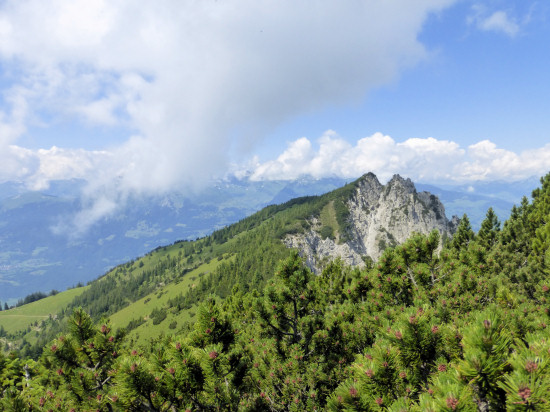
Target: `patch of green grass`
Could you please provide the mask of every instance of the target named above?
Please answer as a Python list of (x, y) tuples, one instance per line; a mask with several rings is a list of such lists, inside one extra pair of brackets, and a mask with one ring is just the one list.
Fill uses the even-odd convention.
[(36, 322), (40, 323), (43, 320), (47, 319), (51, 316), (55, 316), (58, 312), (65, 308), (74, 298), (86, 290), (88, 286), (75, 288), (45, 298), (22, 306), (0, 312), (0, 325), (4, 328), (7, 333), (12, 334), (25, 330)]
[(179, 313), (175, 314), (170, 311), (167, 312), (167, 317), (160, 323), (154, 326), (152, 319), (148, 318), (146, 322), (129, 332), (127, 336), (127, 341), (140, 345), (144, 345), (153, 339), (155, 339), (163, 335), (174, 335), (178, 333), (178, 329), (171, 329), (170, 326), (173, 322), (176, 322), (178, 326), (188, 323), (193, 323), (198, 309), (198, 305), (194, 305), (189, 309), (180, 311)]
[[(111, 324), (116, 328), (125, 328), (133, 319), (142, 319), (146, 321), (142, 324), (128, 333), (128, 339), (138, 343), (145, 343), (163, 333), (172, 335), (175, 331), (169, 327), (175, 320), (178, 325), (182, 325), (193, 320), (191, 313), (196, 312), (196, 306), (192, 306), (190, 309), (181, 311), (175, 315), (168, 307), (168, 301), (175, 298), (180, 294), (184, 294), (190, 289), (198, 286), (199, 282), (211, 273), (221, 262), (216, 259), (213, 259), (208, 263), (203, 264), (186, 274), (181, 281), (174, 283), (170, 283), (133, 303), (110, 316)], [(161, 308), (167, 308), (167, 317), (161, 322), (154, 325), (150, 315), (154, 309), (159, 309)]]
[(344, 243), (350, 240), (350, 236), (349, 232), (350, 228), (350, 223), (349, 219), (350, 213), (349, 209), (344, 199), (340, 198), (335, 200), (334, 205), (334, 209), (336, 220), (338, 223), (339, 238), (338, 243)]
[(321, 211), (320, 215), (320, 219), (322, 227), (320, 233), (321, 237), (325, 238), (328, 237), (334, 239), (338, 242), (339, 236), (339, 225), (337, 219), (336, 212), (334, 208), (334, 200), (332, 200), (326, 204)]

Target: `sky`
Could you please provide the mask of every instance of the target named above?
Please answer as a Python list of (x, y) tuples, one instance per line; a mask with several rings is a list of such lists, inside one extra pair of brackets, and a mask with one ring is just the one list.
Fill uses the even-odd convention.
[(384, 181), (397, 173), (422, 183), (454, 184), (482, 181), (516, 181), (550, 172), (550, 2), (539, 0), (317, 0), (161, 0), (153, 2), (122, 0), (0, 0), (0, 182), (22, 182), (31, 190), (46, 190), (52, 180), (85, 179), (84, 208), (74, 224), (88, 224), (113, 212), (131, 196), (166, 192), (176, 188), (195, 192), (212, 180), (230, 175), (255, 180), (337, 176), (354, 178), (371, 171)]

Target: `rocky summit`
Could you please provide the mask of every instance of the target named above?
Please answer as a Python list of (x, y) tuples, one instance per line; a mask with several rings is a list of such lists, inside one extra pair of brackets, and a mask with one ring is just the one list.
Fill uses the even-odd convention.
[[(338, 233), (323, 231), (323, 216), (313, 216), (309, 219), (310, 230), (300, 233), (289, 234), (283, 240), (287, 246), (299, 249), (309, 267), (318, 273), (326, 262), (339, 256), (347, 265), (364, 266), (366, 257), (377, 260), (386, 248), (402, 243), (413, 233), (427, 234), (436, 228), (440, 233), (442, 239), (452, 236), (460, 220), (455, 216), (449, 221), (446, 216), (444, 206), (436, 196), (427, 192), (417, 192), (412, 181), (395, 174), (386, 185), (382, 185), (374, 174), (368, 173), (355, 182), (355, 189), (349, 197), (342, 200), (346, 208), (345, 225), (340, 225)], [(325, 206), (325, 214), (330, 215), (335, 206), (334, 201)]]

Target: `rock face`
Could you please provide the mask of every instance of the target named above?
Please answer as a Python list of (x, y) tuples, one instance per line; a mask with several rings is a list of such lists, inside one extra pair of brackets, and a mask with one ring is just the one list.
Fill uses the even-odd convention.
[(436, 228), (443, 237), (452, 235), (456, 229), (458, 220), (455, 216), (451, 222), (446, 218), (444, 207), (437, 197), (427, 192), (417, 192), (411, 180), (395, 175), (384, 187), (373, 174), (369, 173), (356, 182), (356, 189), (348, 199), (343, 199), (349, 213), (346, 219), (346, 228), (335, 236), (322, 238), (321, 233), (322, 222), (318, 216), (310, 219), (311, 229), (305, 233), (289, 235), (283, 240), (288, 247), (297, 248), (308, 264), (315, 272), (319, 272), (325, 263), (340, 256), (345, 263), (355, 266), (363, 266), (365, 256), (377, 261), (385, 248), (402, 243), (415, 232), (427, 234)]

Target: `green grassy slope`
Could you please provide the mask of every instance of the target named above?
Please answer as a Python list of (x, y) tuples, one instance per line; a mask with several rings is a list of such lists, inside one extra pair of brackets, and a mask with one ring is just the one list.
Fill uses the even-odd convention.
[[(196, 288), (202, 280), (210, 275), (212, 271), (216, 269), (221, 262), (216, 259), (207, 263), (205, 263), (188, 273), (179, 281), (167, 284), (144, 297), (134, 302), (110, 316), (111, 325), (116, 328), (127, 328), (129, 323), (133, 320), (144, 320), (145, 322), (129, 332), (128, 337), (141, 343), (145, 343), (148, 340), (162, 333), (169, 333), (178, 327), (193, 319), (195, 304), (190, 309), (175, 313), (169, 310), (170, 300), (186, 293), (190, 290)], [(154, 320), (150, 313), (155, 310), (165, 310), (167, 314), (166, 318), (159, 323), (154, 324)], [(175, 324), (177, 326), (169, 327)]]
[(45, 320), (55, 316), (63, 309), (77, 296), (84, 292), (89, 287), (84, 287), (71, 289), (22, 306), (0, 312), (0, 324), (7, 333), (14, 334), (24, 331), (36, 323), (40, 323)]

